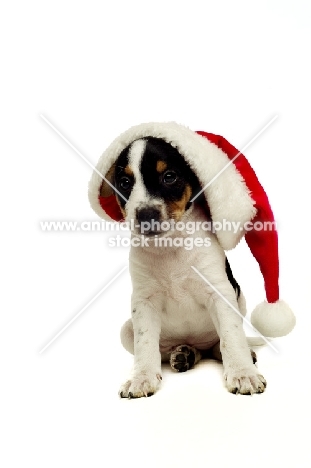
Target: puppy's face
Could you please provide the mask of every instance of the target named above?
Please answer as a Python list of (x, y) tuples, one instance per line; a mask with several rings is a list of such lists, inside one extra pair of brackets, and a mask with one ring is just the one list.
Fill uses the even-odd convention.
[(150, 236), (163, 234), (160, 223), (172, 220), (179, 221), (187, 211), (191, 209), (192, 204), (190, 200), (201, 188), (197, 178), (184, 159), (177, 150), (163, 140), (151, 137), (137, 140), (122, 151), (116, 162), (114, 170), (114, 185), (117, 189), (127, 200), (126, 202), (117, 192), (116, 196), (122, 212), (126, 221), (134, 220), (134, 232), (143, 233)]

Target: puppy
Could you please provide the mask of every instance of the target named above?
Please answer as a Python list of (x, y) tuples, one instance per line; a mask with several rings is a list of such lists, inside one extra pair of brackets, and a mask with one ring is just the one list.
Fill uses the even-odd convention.
[[(122, 327), (121, 340), (125, 349), (134, 355), (134, 366), (128, 380), (121, 387), (119, 393), (122, 398), (136, 398), (153, 395), (159, 388), (161, 381), (161, 362), (168, 361), (174, 370), (183, 372), (191, 368), (207, 353), (222, 359), (226, 386), (230, 392), (244, 394), (262, 393), (267, 383), (256, 367), (243, 330), (241, 316), (246, 314), (245, 301), (239, 286), (233, 276), (224, 252), (214, 233), (201, 228), (202, 222), (210, 218), (200, 196), (194, 202), (190, 201), (201, 189), (198, 179), (178, 150), (160, 138), (148, 137), (137, 139), (121, 152), (114, 165), (113, 183), (118, 203), (126, 221), (131, 222), (132, 238), (135, 242), (130, 252), (130, 270), (133, 286), (131, 317)], [(192, 234), (173, 228), (178, 223), (194, 222), (198, 229)], [(194, 248), (185, 248), (189, 243), (189, 237)]]

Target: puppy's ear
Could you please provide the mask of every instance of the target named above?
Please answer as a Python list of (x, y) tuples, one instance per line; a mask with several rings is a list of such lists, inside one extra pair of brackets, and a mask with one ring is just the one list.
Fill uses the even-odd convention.
[[(113, 188), (109, 185), (105, 179), (103, 179), (100, 189), (100, 196), (105, 197), (109, 197), (109, 196), (114, 194)], [(115, 164), (115, 162), (110, 168), (106, 174), (105, 177), (113, 186), (114, 184)]]

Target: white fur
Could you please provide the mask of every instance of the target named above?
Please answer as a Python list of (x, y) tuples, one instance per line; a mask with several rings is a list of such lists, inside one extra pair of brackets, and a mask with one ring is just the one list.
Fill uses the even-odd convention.
[(134, 171), (135, 175), (135, 184), (132, 190), (131, 197), (131, 203), (127, 202), (125, 207), (127, 215), (127, 220), (135, 219), (135, 211), (141, 202), (146, 203), (150, 202), (150, 198), (152, 198), (148, 194), (142, 179), (142, 176), (139, 169), (139, 165), (146, 147), (146, 141), (142, 140), (137, 140), (131, 145), (129, 153), (129, 164), (130, 168)]
[(256, 306), (251, 316), (251, 321), (254, 327), (263, 335), (269, 337), (277, 337), (284, 336), (291, 332), (295, 325), (296, 321), (294, 314), (287, 304), (283, 300), (279, 300), (274, 303), (267, 303), (266, 301)]
[[(163, 139), (177, 149), (198, 176), (203, 187), (211, 181), (229, 162), (229, 158), (222, 150), (205, 138), (186, 127), (173, 122), (167, 123), (147, 123), (132, 127), (117, 138), (104, 153), (97, 164), (96, 169), (105, 176), (121, 151), (135, 140), (146, 137), (151, 136)], [(232, 163), (226, 169), (204, 192), (209, 205), (214, 222), (223, 222), (224, 219), (231, 223), (239, 222), (241, 226), (255, 217), (256, 210), (250, 193), (242, 177)], [(89, 185), (89, 199), (92, 207), (98, 215), (110, 220), (99, 204), (98, 196), (102, 180), (98, 173), (94, 172)], [(227, 250), (234, 248), (245, 233), (242, 229), (235, 232), (228, 230), (219, 230), (217, 234), (218, 239), (223, 248)]]
[[(238, 304), (235, 293), (227, 277), (225, 270), (225, 255), (215, 235), (209, 232), (211, 247), (198, 247), (189, 251), (181, 247), (156, 248), (150, 241), (150, 247), (135, 247), (130, 250), (130, 271), (133, 285), (132, 304), (132, 318), (122, 327), (121, 340), (126, 349), (134, 354), (134, 365), (132, 373), (120, 390), (122, 397), (138, 397), (155, 392), (160, 385), (161, 361), (161, 353), (170, 353), (177, 345), (187, 344), (199, 349), (209, 349), (219, 341), (223, 360), (225, 381), (228, 391), (242, 393), (263, 392), (265, 382), (253, 363), (242, 325), (242, 320), (215, 291), (210, 288), (191, 268), (193, 264), (228, 301), (244, 315), (246, 312), (242, 297)], [(183, 221), (200, 221), (204, 215), (199, 208), (191, 209), (184, 216)], [(190, 236), (184, 232), (170, 232), (171, 237)], [(191, 236), (205, 238), (207, 233), (200, 230)], [(129, 205), (133, 201), (130, 196)]]

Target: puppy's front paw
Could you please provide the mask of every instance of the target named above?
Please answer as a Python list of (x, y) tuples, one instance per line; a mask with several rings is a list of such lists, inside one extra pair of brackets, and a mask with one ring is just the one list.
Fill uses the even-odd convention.
[(255, 393), (263, 393), (265, 389), (266, 385), (266, 381), (263, 376), (259, 374), (257, 370), (254, 365), (254, 368), (240, 370), (238, 371), (230, 371), (226, 373), (224, 377), (226, 382), (226, 386), (231, 393), (247, 395), (251, 395)]
[(162, 377), (160, 373), (144, 372), (135, 373), (132, 378), (125, 382), (121, 387), (119, 391), (120, 398), (133, 398), (148, 397), (153, 395), (157, 390), (159, 388)]

